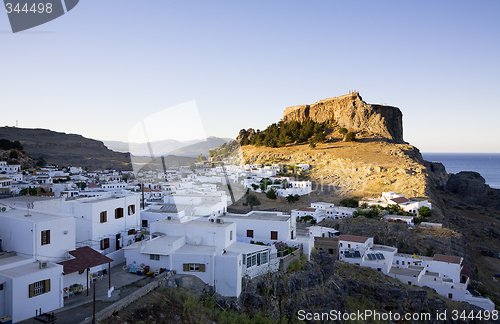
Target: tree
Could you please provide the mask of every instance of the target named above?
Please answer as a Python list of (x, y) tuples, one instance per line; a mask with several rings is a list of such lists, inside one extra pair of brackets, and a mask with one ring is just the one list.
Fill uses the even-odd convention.
[(259, 185), (252, 183), (251, 185), (254, 190), (257, 190), (259, 187)]
[(356, 141), (356, 136), (354, 132), (350, 132), (346, 134), (344, 140), (346, 142), (352, 142)]
[(201, 154), (196, 158), (196, 162), (201, 162), (207, 160), (207, 158), (202, 154)]
[(256, 206), (261, 204), (261, 203), (257, 196), (253, 194), (251, 194), (247, 196), (246, 201), (247, 205), (249, 205), (253, 210), (253, 206)]
[(309, 144), (310, 148), (314, 149), (316, 146), (315, 142), (314, 141), (310, 141)]
[(431, 216), (431, 209), (425, 206), (423, 206), (418, 209), (418, 214), (423, 217), (427, 217)]
[(343, 128), (340, 128), (338, 132), (342, 135), (344, 135), (348, 133), (348, 130), (346, 128), (342, 127)]
[(277, 199), (277, 197), (276, 192), (274, 188), (269, 189), (266, 193), (266, 197), (270, 199)]
[(343, 199), (343, 200), (339, 202), (339, 206), (346, 207), (354, 208), (358, 207), (358, 202), (357, 197), (352, 197), (354, 198), (349, 198)]
[(13, 159), (17, 159), (19, 156), (18, 152), (16, 152), (18, 151), (14, 149), (10, 151), (9, 154), (9, 158)]
[(40, 166), (38, 167), (44, 166), (46, 165), (46, 161), (41, 157), (37, 159), (36, 166)]

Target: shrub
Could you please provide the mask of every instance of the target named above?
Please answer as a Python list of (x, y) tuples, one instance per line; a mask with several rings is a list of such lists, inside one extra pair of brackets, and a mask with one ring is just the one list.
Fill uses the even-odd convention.
[(310, 148), (314, 149), (316, 146), (315, 142), (314, 141), (310, 141), (309, 144)]
[(418, 214), (423, 217), (427, 217), (431, 216), (431, 209), (425, 206), (423, 206), (418, 209)]
[(11, 150), (9, 153), (9, 158), (13, 159), (17, 159), (19, 156), (18, 152), (16, 151), (18, 150)]
[(249, 205), (253, 210), (253, 206), (256, 206), (261, 204), (260, 200), (258, 199), (256, 195), (252, 194), (251, 194), (247, 196), (246, 201), (247, 205)]
[(266, 197), (270, 199), (277, 199), (276, 190), (275, 192), (274, 188), (269, 189), (266, 193)]
[(358, 198), (356, 197), (351, 198), (343, 199), (343, 200), (339, 202), (339, 206), (346, 207), (354, 208), (358, 207)]
[(354, 132), (350, 132), (346, 134), (344, 140), (346, 142), (351, 142), (356, 141), (356, 136)]
[(344, 127), (340, 128), (338, 132), (343, 135), (347, 134), (348, 132), (349, 131), (345, 128)]

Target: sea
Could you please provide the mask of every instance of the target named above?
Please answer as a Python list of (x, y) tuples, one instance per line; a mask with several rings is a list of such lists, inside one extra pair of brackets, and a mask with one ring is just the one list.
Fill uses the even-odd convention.
[(422, 153), (424, 160), (435, 162), (441, 162), (446, 168), (447, 172), (456, 173), (463, 171), (474, 171), (480, 173), (490, 187), (500, 189), (500, 153)]

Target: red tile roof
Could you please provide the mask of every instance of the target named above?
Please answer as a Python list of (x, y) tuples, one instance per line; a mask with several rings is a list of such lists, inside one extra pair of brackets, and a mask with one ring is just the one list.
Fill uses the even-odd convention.
[(313, 212), (317, 211), (316, 210), (316, 208), (307, 207), (303, 207), (296, 210), (300, 211)]
[(391, 199), (391, 201), (397, 204), (399, 204), (409, 202), (409, 199), (408, 199), (404, 197), (397, 197), (399, 198), (395, 198)]
[(94, 189), (99, 188), (101, 187), (97, 184), (95, 183), (89, 183), (87, 187), (90, 189)]
[(448, 256), (439, 254), (435, 254), (433, 258), (434, 261), (438, 261), (450, 263), (460, 264), (462, 258), (460, 257), (452, 256)]
[(85, 246), (69, 252), (69, 254), (75, 257), (75, 259), (59, 262), (57, 263), (63, 265), (63, 273), (64, 275), (84, 270), (89, 268), (108, 263), (113, 261), (112, 259), (102, 254), (87, 246)]
[(340, 235), (339, 238), (339, 240), (354, 242), (359, 243), (364, 243), (369, 239), (368, 237), (349, 235)]
[(472, 269), (467, 267), (463, 267), (461, 271), (461, 275), (463, 275), (470, 278), (472, 274)]

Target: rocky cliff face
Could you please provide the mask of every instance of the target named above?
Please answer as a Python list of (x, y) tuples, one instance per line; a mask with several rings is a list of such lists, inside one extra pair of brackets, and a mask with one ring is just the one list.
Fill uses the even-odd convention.
[(305, 105), (290, 107), (285, 110), (283, 114), (283, 122), (294, 120), (302, 122), (308, 118), (317, 122), (325, 122), (335, 120), (340, 127), (344, 127), (352, 131), (367, 131), (398, 143), (403, 143), (402, 113), (399, 108), (388, 106), (366, 104), (357, 91), (347, 95), (326, 99), (315, 103), (311, 105)]

